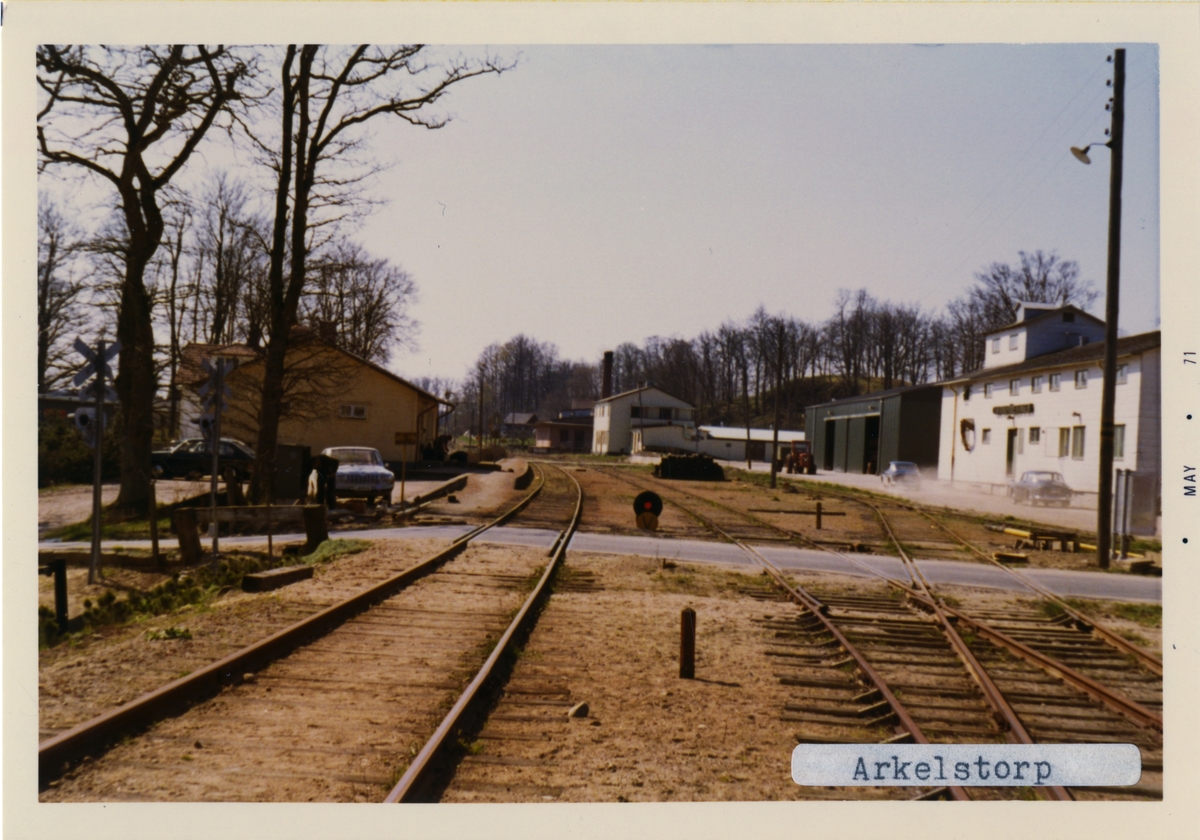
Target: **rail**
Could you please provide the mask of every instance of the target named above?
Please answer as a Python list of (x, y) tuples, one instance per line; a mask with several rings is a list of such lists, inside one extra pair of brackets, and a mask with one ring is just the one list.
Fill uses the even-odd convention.
[(577, 500), (574, 512), (568, 525), (556, 538), (549, 552), (550, 559), (538, 582), (475, 676), (384, 800), (389, 803), (414, 801), (447, 743), (496, 670), (498, 664), (509, 651), (515, 639), (526, 629), (536, 614), (535, 609), (547, 593), (549, 584), (560, 566), (570, 540), (578, 525), (582, 513), (583, 495), (582, 489), (574, 477), (563, 471), (576, 486)]
[(346, 599), (184, 677), (169, 683), (40, 743), (38, 751), (39, 787), (43, 788), (86, 756), (95, 756), (123, 737), (142, 730), (157, 721), (182, 711), (197, 702), (220, 692), (223, 687), (238, 682), (242, 674), (255, 671), (326, 634), (373, 605), (395, 594), (463, 551), (470, 540), (516, 516), (541, 492), (545, 480), (538, 482), (522, 500), (495, 519), (459, 537), (447, 547), (403, 571)]

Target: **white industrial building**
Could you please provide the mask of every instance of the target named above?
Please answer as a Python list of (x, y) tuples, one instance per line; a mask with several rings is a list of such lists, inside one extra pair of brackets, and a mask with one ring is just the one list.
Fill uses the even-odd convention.
[[(986, 365), (976, 372), (943, 383), (938, 477), (943, 480), (1006, 486), (1027, 470), (1059, 471), (1075, 492), (1098, 493), (1100, 420), (1104, 348), (1104, 323), (1076, 308), (1021, 303), (1015, 322), (986, 336)], [(1132, 470), (1131, 526), (1134, 533), (1153, 534), (1161, 491), (1161, 337), (1158, 331), (1117, 340), (1114, 469)]]
[[(647, 446), (657, 446), (650, 440), (656, 431), (675, 427), (668, 433), (672, 439), (678, 436), (695, 436), (694, 407), (689, 403), (649, 384), (635, 389), (601, 399), (595, 403), (592, 453), (600, 455), (615, 454), (629, 454)], [(639, 445), (634, 447), (634, 433), (639, 435)]]

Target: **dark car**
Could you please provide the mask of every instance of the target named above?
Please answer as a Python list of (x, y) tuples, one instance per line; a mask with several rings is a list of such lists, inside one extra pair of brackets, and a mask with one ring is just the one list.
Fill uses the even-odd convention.
[(920, 484), (921, 476), (918, 465), (912, 462), (892, 461), (880, 476), (882, 483), (892, 485), (902, 483)]
[[(212, 463), (212, 452), (207, 441), (199, 438), (181, 440), (165, 450), (154, 451), (151, 455), (153, 466), (162, 468), (161, 478), (197, 478), (211, 475)], [(245, 480), (249, 475), (255, 457), (253, 452), (246, 444), (232, 439), (221, 438), (219, 454), (219, 470), (223, 472), (226, 466), (235, 466), (239, 480)]]
[(1059, 472), (1048, 471), (1025, 471), (1019, 480), (1010, 486), (1009, 492), (1015, 503), (1054, 505), (1066, 507), (1071, 503), (1072, 491)]

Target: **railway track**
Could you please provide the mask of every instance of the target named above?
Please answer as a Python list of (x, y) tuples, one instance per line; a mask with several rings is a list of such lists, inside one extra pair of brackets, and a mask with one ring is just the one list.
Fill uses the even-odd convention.
[[(459, 732), (470, 728), (503, 671), (513, 643), (529, 630), (577, 521), (583, 493), (567, 472), (539, 464), (537, 484), (518, 505), (411, 568), (194, 673), (40, 743), (39, 776), (43, 801), (379, 801), (390, 788), (387, 802), (421, 799), (456, 749)], [(472, 543), (490, 528), (506, 522), (561, 529), (548, 558), (544, 549), (514, 549)]]
[[(957, 610), (934, 592), (897, 536), (886, 514), (868, 502), (906, 566), (908, 581), (890, 580), (857, 559), (731, 508), (671, 486), (622, 476), (639, 489), (653, 489), (753, 557), (799, 610), (793, 616), (764, 619), (763, 628), (774, 633), (780, 681), (797, 689), (798, 697), (784, 707), (784, 719), (803, 724), (798, 742), (888, 742), (1137, 743), (1142, 754), (1145, 781), (1137, 786), (1110, 790), (1039, 788), (1038, 792), (1055, 800), (1107, 794), (1161, 799), (1162, 739), (1161, 669), (1107, 638), (1091, 635), (1095, 626), (1074, 611), (1053, 619), (1037, 609)], [(773, 564), (709, 515), (715, 510), (726, 520), (732, 516), (838, 555), (876, 579), (868, 588), (796, 588)], [(965, 789), (949, 788), (920, 792), (916, 798), (969, 798)], [(972, 789), (972, 795), (1011, 796), (1012, 789)], [(941, 530), (967, 549), (983, 553), (941, 524)]]

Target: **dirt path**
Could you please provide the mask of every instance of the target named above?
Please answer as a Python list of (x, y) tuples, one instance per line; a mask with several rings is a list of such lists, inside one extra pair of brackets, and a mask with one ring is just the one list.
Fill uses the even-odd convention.
[[(645, 559), (571, 553), (562, 579), (515, 669), (505, 695), (443, 797), (445, 802), (638, 801), (701, 801), (824, 798), (829, 792), (797, 788), (789, 777), (794, 725), (780, 719), (789, 690), (778, 682), (766, 650), (771, 634), (754, 621), (794, 610), (788, 603), (755, 601), (743, 590), (760, 588), (762, 577), (731, 568), (681, 565), (665, 569)], [(697, 612), (696, 679), (679, 679), (679, 612), (689, 605)], [(585, 717), (569, 718), (567, 712), (581, 701), (589, 706)], [(880, 792), (866, 790), (859, 794), (874, 799)]]

